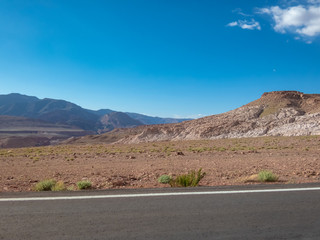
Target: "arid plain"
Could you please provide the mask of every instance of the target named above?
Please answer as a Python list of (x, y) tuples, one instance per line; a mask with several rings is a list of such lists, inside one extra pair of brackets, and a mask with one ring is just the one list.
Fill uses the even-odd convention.
[(91, 180), (93, 189), (127, 188), (146, 188), (171, 187), (167, 185), (158, 183), (159, 176), (166, 174), (173, 176), (202, 168), (206, 175), (200, 182), (200, 186), (259, 184), (255, 176), (260, 170), (270, 170), (279, 177), (278, 183), (296, 183), (319, 182), (320, 178), (320, 136), (300, 136), (298, 137), (267, 137), (232, 139), (223, 139), (211, 140), (156, 142), (133, 144), (72, 144), (40, 147), (5, 149), (0, 149), (0, 191), (4, 192), (27, 191), (33, 191), (36, 183), (46, 179), (53, 179), (63, 182), (70, 189), (76, 189), (76, 182), (83, 180)]

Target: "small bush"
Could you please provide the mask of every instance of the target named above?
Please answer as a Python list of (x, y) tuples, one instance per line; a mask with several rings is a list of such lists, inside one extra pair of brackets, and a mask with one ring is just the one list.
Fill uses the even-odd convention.
[(51, 191), (54, 186), (56, 185), (56, 181), (51, 179), (49, 180), (40, 181), (40, 182), (36, 184), (35, 189), (37, 191)]
[(168, 175), (163, 175), (158, 178), (158, 182), (164, 184), (168, 184), (172, 181), (172, 177)]
[(194, 170), (191, 171), (187, 174), (183, 174), (176, 177), (175, 179), (171, 180), (170, 185), (173, 187), (193, 187), (198, 186), (198, 185), (200, 181), (205, 175), (207, 173), (203, 172), (202, 171), (201, 167), (197, 172)]
[(51, 191), (65, 191), (66, 189), (66, 188), (63, 182), (62, 181), (58, 181), (55, 185), (51, 187)]
[(82, 190), (85, 189), (91, 188), (92, 184), (90, 181), (80, 181), (76, 183), (78, 184), (77, 185), (78, 189)]
[(278, 176), (277, 176), (270, 171), (267, 171), (263, 170), (265, 171), (260, 171), (258, 175), (258, 180), (262, 182), (274, 182), (278, 180)]

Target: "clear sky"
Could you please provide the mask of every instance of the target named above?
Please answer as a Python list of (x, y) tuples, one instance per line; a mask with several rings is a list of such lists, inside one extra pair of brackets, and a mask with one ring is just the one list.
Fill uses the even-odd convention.
[(15, 92), (45, 98), (65, 99), (86, 108), (97, 110), (101, 108), (142, 113), (153, 116), (170, 117), (196, 117), (224, 112), (241, 106), (260, 97), (263, 92), (279, 90), (296, 90), (308, 93), (320, 93), (320, 0), (163, 0), (1, 0), (0, 5), (0, 94)]

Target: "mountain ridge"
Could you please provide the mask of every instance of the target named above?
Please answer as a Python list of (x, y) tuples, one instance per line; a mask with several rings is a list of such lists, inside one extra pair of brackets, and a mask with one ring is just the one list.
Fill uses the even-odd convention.
[[(132, 127), (144, 124), (153, 124), (184, 121), (189, 119), (178, 119), (166, 118), (152, 117), (136, 113), (129, 113), (113, 114), (119, 111), (107, 109), (93, 110), (86, 109), (68, 101), (48, 98), (40, 99), (36, 97), (24, 95), (17, 93), (12, 93), (5, 95), (0, 95), (0, 115), (23, 117), (42, 120), (50, 123), (61, 124), (79, 127), (84, 130), (97, 132), (106, 131), (107, 129), (112, 130), (116, 127), (118, 128), (127, 127)], [(107, 123), (105, 119), (112, 119), (113, 122), (123, 123), (121, 124)], [(119, 120), (114, 118), (119, 117)]]
[(119, 128), (130, 128), (142, 125), (144, 125), (141, 121), (131, 118), (128, 114), (120, 112), (112, 112), (101, 117), (100, 121), (104, 127), (104, 128), (99, 131), (99, 133), (108, 132), (114, 129)]

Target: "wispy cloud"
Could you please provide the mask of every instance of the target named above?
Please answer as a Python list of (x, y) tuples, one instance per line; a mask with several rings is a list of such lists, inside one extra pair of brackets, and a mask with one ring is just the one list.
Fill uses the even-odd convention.
[(239, 20), (232, 22), (226, 25), (229, 27), (235, 27), (237, 26), (243, 29), (254, 30), (261, 30), (261, 28), (260, 23), (253, 19), (249, 20)]
[(251, 16), (252, 18), (252, 15), (244, 13), (241, 8), (237, 8), (235, 9), (231, 12), (236, 13), (245, 17), (250, 17)]

